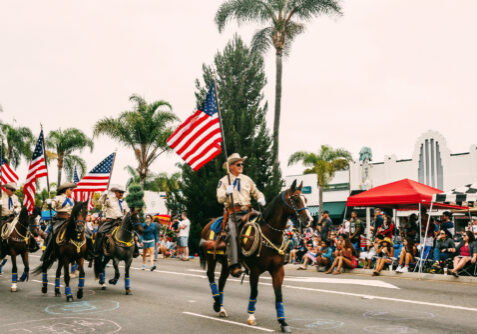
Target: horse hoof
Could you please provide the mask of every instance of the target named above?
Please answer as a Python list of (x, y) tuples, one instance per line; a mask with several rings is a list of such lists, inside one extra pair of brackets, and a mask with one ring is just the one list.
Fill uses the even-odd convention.
[(292, 333), (290, 326), (286, 325), (288, 326), (281, 326), (281, 331), (284, 333)]
[(83, 290), (81, 289), (82, 290), (78, 290), (77, 293), (77, 299), (82, 299), (83, 297)]
[(42, 287), (41, 291), (43, 294), (47, 294), (48, 289), (46, 288), (48, 287)]
[(66, 298), (67, 302), (73, 302), (74, 300), (73, 296), (67, 296), (67, 300)]
[(101, 290), (106, 290), (106, 286), (104, 284), (101, 286)]
[(251, 319), (250, 319), (247, 321), (248, 325), (253, 326), (257, 325), (256, 324), (256, 321)]
[(109, 282), (109, 284), (114, 285), (116, 285), (118, 281), (117, 279), (110, 279)]
[(126, 289), (125, 294), (128, 295), (132, 295), (132, 291), (130, 289)]
[(55, 297), (60, 297), (61, 296), (61, 292), (57, 291), (55, 291)]
[(11, 292), (17, 292), (17, 288), (16, 287), (12, 287), (11, 290)]
[(223, 318), (227, 318), (228, 316), (228, 314), (226, 310), (224, 309), (226, 308), (221, 307), (220, 309), (219, 316)]
[(213, 308), (215, 312), (219, 312), (221, 309), (220, 303), (219, 302), (215, 302), (213, 305)]

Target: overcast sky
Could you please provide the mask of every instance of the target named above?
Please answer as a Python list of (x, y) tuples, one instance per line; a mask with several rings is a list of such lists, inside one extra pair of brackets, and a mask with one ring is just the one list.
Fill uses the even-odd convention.
[[(411, 158), (415, 141), (427, 129), (437, 130), (445, 136), (452, 153), (468, 151), (470, 144), (477, 144), (476, 125), (477, 48), (475, 44), (477, 1), (471, 0), (438, 0), (348, 0), (342, 2), (344, 15), (337, 18), (320, 17), (308, 23), (306, 31), (296, 39), (290, 56), (284, 63), (280, 157), (284, 175), (297, 174), (303, 170), (302, 166), (287, 167), (286, 160), (296, 150), (317, 150), (323, 143), (348, 149), (356, 158), (361, 147), (366, 145), (372, 148), (375, 161), (382, 161), (384, 155), (396, 154), (398, 158)], [(147, 1), (127, 0), (44, 0), (40, 1), (0, 0), (0, 102), (4, 111), (0, 115), (0, 120), (30, 127), (37, 137), (42, 122), (46, 132), (59, 128), (76, 127), (91, 135), (94, 123), (102, 117), (115, 117), (132, 106), (127, 99), (132, 93), (140, 94), (149, 101), (164, 99), (172, 104), (174, 112), (183, 120), (192, 112), (195, 105), (194, 80), (201, 76), (201, 64), (213, 62), (213, 56), (238, 32), (248, 44), (257, 26), (238, 26), (232, 24), (220, 35), (213, 21), (216, 10), (222, 1), (204, 0)], [(107, 137), (96, 138), (94, 153), (83, 152), (89, 170), (118, 147), (118, 155), (112, 183), (124, 183), (128, 175), (124, 168), (127, 164), (135, 165), (132, 153)], [(268, 83), (265, 94), (270, 105), (268, 119), (270, 129), (273, 122), (273, 110), (275, 70), (274, 53), (265, 55)], [(174, 164), (180, 161), (173, 153), (159, 158), (152, 168), (153, 172), (175, 172)], [(27, 167), (24, 162), (19, 170), (20, 182), (24, 182)], [(50, 167), (51, 178), (56, 181), (56, 168)]]

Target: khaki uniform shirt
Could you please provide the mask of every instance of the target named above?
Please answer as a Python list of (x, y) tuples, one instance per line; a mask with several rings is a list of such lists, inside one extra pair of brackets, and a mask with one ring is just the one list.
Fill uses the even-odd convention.
[(63, 194), (55, 196), (56, 197), (52, 200), (51, 207), (54, 210), (58, 213), (66, 213), (71, 214), (73, 207), (75, 203), (74, 199), (71, 196), (67, 202), (67, 196), (64, 192)]
[[(112, 194), (104, 195), (99, 199), (98, 203), (102, 206), (102, 210), (105, 214), (106, 218), (114, 219), (123, 218), (130, 210), (127, 203), (124, 199), (119, 200), (113, 192)], [(119, 201), (121, 201), (121, 206), (119, 205)], [(121, 209), (122, 206), (122, 211)]]
[[(249, 177), (243, 174), (236, 176), (230, 174), (231, 179), (231, 183), (234, 187), (233, 197), (235, 205), (246, 206), (251, 204), (251, 196), (253, 196), (255, 200), (257, 200), (264, 197), (263, 193), (258, 190), (256, 185), (253, 180)], [(227, 196), (226, 191), (228, 185), (229, 185), (227, 176), (220, 179), (217, 189), (217, 198), (219, 203), (223, 204), (227, 207), (231, 206), (230, 196)]]
[[(17, 196), (13, 193), (11, 197), (4, 192), (2, 194), (1, 201), (2, 205), (1, 210), (1, 216), (3, 217), (11, 215), (14, 213), (14, 209), (21, 209), (21, 204)], [(14, 206), (10, 206), (10, 209), (8, 204), (9, 202), (9, 198), (11, 198)]]

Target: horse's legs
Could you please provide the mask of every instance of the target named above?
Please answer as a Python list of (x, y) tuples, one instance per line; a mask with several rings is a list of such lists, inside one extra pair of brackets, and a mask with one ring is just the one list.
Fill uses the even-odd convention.
[[(0, 276), (2, 276), (2, 271), (3, 267), (6, 263), (7, 262), (7, 258), (6, 257), (2, 259), (0, 255)], [(1, 243), (0, 246), (1, 248)], [(0, 251), (1, 253), (1, 249)]]
[(46, 294), (48, 290), (48, 286), (47, 267), (43, 265), (42, 268), (42, 290), (41, 290), (43, 294)]
[(120, 277), (119, 264), (119, 260), (115, 258), (113, 258), (113, 267), (114, 265), (115, 273), (114, 278), (109, 280), (109, 284), (116, 285)]
[(24, 271), (21, 276), (19, 281), (22, 282), (28, 281), (29, 277), (29, 263), (28, 252), (26, 251), (21, 254), (21, 255), (24, 266)]
[(101, 289), (104, 290), (106, 290), (105, 279), (106, 263), (107, 264), (109, 260), (109, 258), (105, 257), (103, 261), (101, 258), (102, 258), (101, 256), (98, 260), (98, 261), (102, 261), (101, 264), (102, 271), (99, 276), (99, 284), (101, 285)]
[(70, 275), (69, 268), (70, 268), (68, 259), (67, 261), (66, 259), (63, 265), (64, 269), (65, 293), (67, 302), (72, 301), (73, 301), (73, 297), (70, 286)]
[(227, 279), (229, 274), (229, 270), (228, 263), (226, 258), (223, 258), (221, 262), (222, 267), (220, 276), (219, 280), (219, 284), (220, 304), (220, 309), (219, 316), (223, 317), (227, 317), (228, 315), (223, 305), (224, 290), (226, 282)]
[(271, 272), (274, 291), (275, 293), (276, 305), (276, 309), (277, 319), (281, 326), (281, 331), (287, 333), (291, 333), (291, 330), (285, 320), (285, 316), (283, 303), (282, 290), (282, 285), (284, 277), (284, 267), (280, 266), (277, 270)]
[(77, 266), (79, 273), (79, 279), (78, 286), (77, 297), (78, 299), (82, 299), (83, 297), (83, 291), (85, 279), (84, 262), (84, 258), (81, 258), (78, 262), (78, 268)]
[(215, 271), (217, 260), (212, 255), (208, 254), (206, 254), (207, 262), (207, 275), (212, 294), (214, 301), (213, 308), (215, 312), (219, 312), (220, 311), (221, 301), (219, 290), (215, 281)]
[(126, 295), (131, 295), (132, 293), (130, 287), (130, 267), (132, 263), (133, 258), (132, 257), (125, 261), (125, 285)]
[(17, 267), (16, 259), (17, 255), (16, 252), (12, 249), (11, 248), (11, 252), (12, 268), (12, 279), (11, 292), (16, 292), (17, 290), (17, 278), (18, 280)]
[(248, 307), (248, 312), (249, 314), (248, 321), (247, 321), (249, 325), (255, 325), (256, 323), (256, 319), (254, 315), (255, 311), (255, 305), (257, 301), (258, 291), (258, 286), (259, 276), (258, 272), (257, 272), (252, 269), (251, 271), (249, 281), (250, 279), (250, 286), (251, 290), (250, 295)]
[(61, 297), (60, 286), (60, 281), (62, 265), (62, 259), (59, 259), (58, 262), (58, 266), (56, 271), (55, 282), (55, 296), (59, 297), (60, 295)]

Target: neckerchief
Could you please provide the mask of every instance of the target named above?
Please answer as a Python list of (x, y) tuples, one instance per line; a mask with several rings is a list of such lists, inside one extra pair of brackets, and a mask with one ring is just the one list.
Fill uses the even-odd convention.
[(233, 187), (235, 188), (236, 186), (239, 193), (241, 189), (240, 178), (236, 178), (233, 183)]
[(11, 197), (9, 197), (8, 204), (8, 208), (10, 211), (11, 207), (13, 207), (13, 202)]
[(68, 197), (67, 196), (64, 202), (63, 201), (62, 208), (63, 208), (68, 204), (71, 206), (73, 206), (73, 204), (72, 200)]
[(123, 200), (119, 199), (118, 198), (118, 202), (120, 207), (121, 213), (124, 213), (122, 205)]

